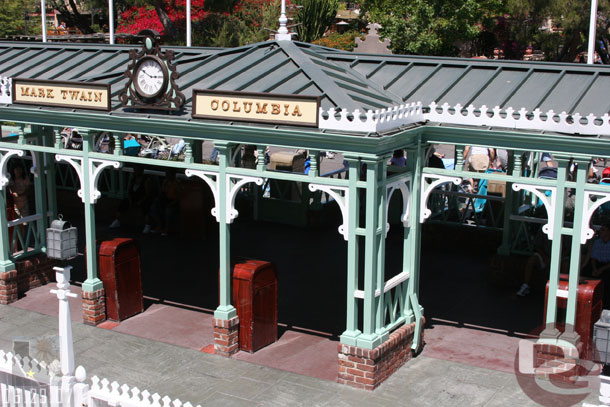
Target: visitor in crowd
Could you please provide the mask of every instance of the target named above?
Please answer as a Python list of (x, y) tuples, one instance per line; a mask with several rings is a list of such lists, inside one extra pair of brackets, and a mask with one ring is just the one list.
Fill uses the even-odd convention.
[(27, 217), (30, 213), (29, 206), (29, 193), (31, 184), (29, 178), (25, 176), (23, 167), (20, 165), (13, 166), (12, 177), (9, 183), (8, 188), (9, 192), (13, 199), (14, 205), (14, 211), (19, 218)]
[[(468, 165), (468, 170), (470, 171), (483, 173), (488, 170), (496, 158), (494, 149), (492, 148), (475, 146), (474, 147), (466, 146), (463, 155), (465, 158)], [(478, 180), (470, 179), (470, 184), (468, 187), (469, 192), (477, 193), (478, 189)]]
[(404, 152), (404, 150), (400, 149), (393, 151), (393, 155), (390, 161), (390, 166), (406, 167), (406, 158)]

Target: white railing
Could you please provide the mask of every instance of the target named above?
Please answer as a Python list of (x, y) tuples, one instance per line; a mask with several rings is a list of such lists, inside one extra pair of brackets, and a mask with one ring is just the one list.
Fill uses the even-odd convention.
[(465, 106), (458, 104), (452, 106), (446, 103), (442, 105), (432, 102), (425, 110), (420, 101), (414, 103), (392, 106), (385, 109), (373, 111), (362, 111), (357, 109), (352, 112), (342, 109), (331, 108), (327, 112), (320, 108), (319, 115), (319, 128), (324, 129), (350, 131), (369, 133), (397, 130), (404, 126), (415, 123), (428, 121), (449, 124), (496, 127), (516, 129), (548, 131), (563, 133), (589, 135), (610, 134), (610, 115), (607, 113), (602, 116), (591, 114), (584, 116), (578, 113), (570, 114), (564, 112), (558, 113), (551, 110), (544, 112), (539, 109), (529, 111), (523, 108), (517, 110), (512, 107), (502, 108), (498, 106), (491, 108), (484, 105), (477, 107), (473, 105)]
[(106, 379), (100, 379), (95, 376), (92, 379), (92, 385), (88, 392), (88, 397), (90, 402), (87, 406), (94, 407), (102, 407), (106, 405), (112, 406), (117, 405), (125, 407), (193, 407), (189, 402), (183, 404), (179, 399), (173, 400), (167, 396), (163, 397), (156, 393), (152, 394), (146, 390), (141, 391), (136, 387), (132, 388), (126, 384), (120, 385), (116, 382), (111, 383)]
[(385, 109), (373, 111), (371, 110), (365, 112), (357, 109), (352, 112), (330, 108), (327, 112), (320, 108), (319, 115), (319, 129), (340, 130), (372, 133), (385, 131), (399, 128), (414, 123), (424, 121), (422, 106), (420, 102), (415, 103), (392, 106)]
[(95, 407), (117, 406), (126, 407), (193, 407), (190, 403), (182, 403), (179, 399), (173, 400), (166, 396), (162, 397), (156, 393), (152, 394), (146, 390), (142, 391), (137, 388), (103, 379), (93, 376), (90, 386), (86, 381), (87, 377), (85, 369), (81, 366), (74, 368), (74, 355), (69, 304), (69, 298), (75, 298), (76, 294), (71, 293), (69, 284), (71, 265), (65, 268), (55, 267), (57, 286), (57, 290), (50, 290), (59, 299), (59, 318), (60, 360), (52, 363), (48, 366), (43, 362), (0, 350), (0, 407), (80, 407), (84, 406)]

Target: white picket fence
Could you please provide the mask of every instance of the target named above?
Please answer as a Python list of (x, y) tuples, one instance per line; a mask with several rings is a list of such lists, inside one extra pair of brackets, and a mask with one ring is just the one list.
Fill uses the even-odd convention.
[(163, 397), (156, 393), (152, 394), (148, 390), (141, 391), (137, 388), (93, 376), (88, 385), (86, 371), (81, 365), (74, 369), (74, 354), (68, 300), (75, 297), (69, 290), (70, 266), (63, 268), (55, 267), (57, 283), (57, 290), (50, 290), (59, 299), (59, 321), (60, 355), (59, 360), (48, 365), (44, 362), (0, 350), (0, 407), (194, 407), (189, 403), (183, 403), (179, 399), (173, 400), (167, 396)]

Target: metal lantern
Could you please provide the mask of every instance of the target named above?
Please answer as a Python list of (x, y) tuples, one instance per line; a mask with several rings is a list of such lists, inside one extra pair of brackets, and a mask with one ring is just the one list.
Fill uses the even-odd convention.
[(50, 226), (47, 230), (47, 257), (55, 259), (64, 260), (76, 257), (77, 253), (77, 228), (71, 226), (69, 222), (63, 220), (61, 214), (58, 220), (52, 221)]

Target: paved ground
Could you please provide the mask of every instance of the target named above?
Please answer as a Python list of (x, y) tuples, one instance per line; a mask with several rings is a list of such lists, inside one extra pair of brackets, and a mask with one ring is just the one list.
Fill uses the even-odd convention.
[[(76, 363), (86, 367), (89, 377), (95, 375), (171, 397), (206, 406), (384, 406), (389, 405), (410, 406), (539, 406), (523, 393), (514, 374), (506, 373), (423, 356), (410, 361), (379, 388), (373, 392), (352, 389), (335, 383), (249, 363), (225, 358), (152, 340), (73, 323), (72, 327), (75, 343)], [(0, 349), (12, 349), (12, 339), (19, 336), (38, 336), (57, 334), (57, 318), (9, 306), (0, 305)], [(594, 403), (596, 398), (590, 395), (586, 401)]]

